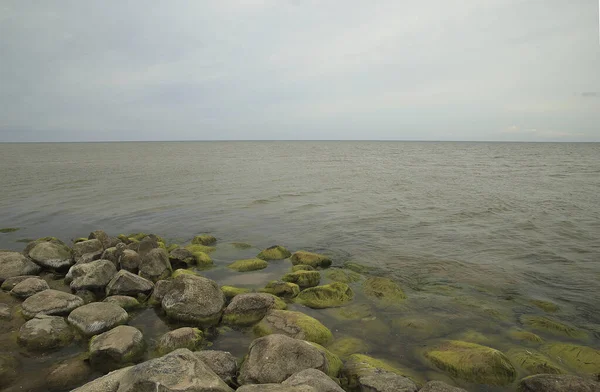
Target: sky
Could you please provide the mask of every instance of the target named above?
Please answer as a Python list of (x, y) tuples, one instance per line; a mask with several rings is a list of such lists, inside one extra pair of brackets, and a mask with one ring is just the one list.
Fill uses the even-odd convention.
[(521, 141), (600, 141), (600, 48), (598, 0), (321, 0), (107, 1), (3, 0), (0, 4), (0, 141), (227, 140), (440, 140)]

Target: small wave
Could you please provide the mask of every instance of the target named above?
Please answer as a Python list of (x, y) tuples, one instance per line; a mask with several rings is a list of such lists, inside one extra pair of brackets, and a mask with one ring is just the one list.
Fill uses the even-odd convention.
[(273, 202), (272, 200), (264, 199), (259, 199), (251, 202), (250, 205), (263, 205), (268, 204)]

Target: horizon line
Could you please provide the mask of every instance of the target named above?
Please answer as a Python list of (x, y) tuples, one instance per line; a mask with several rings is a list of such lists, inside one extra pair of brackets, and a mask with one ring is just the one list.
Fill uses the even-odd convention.
[(420, 142), (443, 143), (600, 143), (600, 140), (596, 141), (572, 141), (566, 140), (562, 141), (552, 140), (530, 140), (526, 141), (520, 140), (445, 140), (391, 139), (203, 139), (184, 139), (180, 140), (106, 140), (84, 141), (0, 141), (0, 144), (57, 144), (78, 143), (82, 144), (87, 143), (156, 143), (205, 142)]

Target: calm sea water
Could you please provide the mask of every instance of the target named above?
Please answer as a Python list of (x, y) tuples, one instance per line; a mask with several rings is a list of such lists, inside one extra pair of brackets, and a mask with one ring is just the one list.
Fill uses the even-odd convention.
[[(0, 144), (0, 227), (21, 227), (16, 233), (0, 234), (0, 248), (21, 250), (24, 244), (16, 240), (52, 235), (67, 241), (101, 228), (112, 234), (141, 231), (155, 233), (181, 243), (202, 232), (210, 232), (223, 241), (244, 241), (261, 248), (276, 244), (331, 254), (337, 265), (349, 260), (365, 263), (377, 274), (390, 276), (400, 283), (409, 297), (406, 308), (397, 313), (381, 311), (379, 317), (387, 323), (392, 344), (373, 338), (373, 353), (428, 372), (413, 350), (424, 342), (404, 336), (394, 329), (393, 317), (404, 314), (448, 315), (439, 322), (453, 324), (450, 315), (462, 312), (466, 319), (455, 323), (455, 333), (471, 328), (483, 333), (497, 334), (517, 323), (520, 314), (542, 312), (524, 305), (530, 299), (549, 300), (562, 308), (554, 317), (590, 331), (594, 348), (600, 344), (600, 144), (379, 142), (192, 142), (51, 144)], [(435, 289), (443, 286), (460, 290), (460, 295), (443, 296)], [(500, 321), (485, 316), (489, 307), (505, 315)], [(228, 261), (229, 253), (215, 254), (215, 261)], [(353, 328), (343, 331), (345, 323), (335, 327), (340, 333), (351, 334)], [(218, 270), (207, 274), (227, 280)], [(246, 282), (239, 279), (235, 283), (252, 285), (251, 274)], [(326, 312), (312, 314), (328, 321)], [(467, 385), (472, 391), (485, 389)]]

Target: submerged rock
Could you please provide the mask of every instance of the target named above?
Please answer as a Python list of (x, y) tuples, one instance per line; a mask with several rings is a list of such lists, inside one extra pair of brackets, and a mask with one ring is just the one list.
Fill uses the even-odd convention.
[(260, 252), (256, 257), (263, 260), (280, 260), (288, 258), (292, 255), (284, 246), (275, 245), (268, 248)]
[(195, 255), (187, 249), (178, 247), (169, 253), (169, 259), (171, 263), (174, 268), (187, 268), (196, 264), (197, 260)]
[(240, 326), (245, 326), (254, 324), (261, 320), (266, 315), (269, 310), (276, 308), (277, 305), (274, 296), (266, 293), (249, 293), (235, 296), (225, 310), (223, 314), (222, 322), (226, 324)]
[(259, 291), (285, 298), (293, 298), (297, 296), (300, 292), (300, 288), (297, 284), (288, 282), (278, 281), (271, 281), (262, 289)]
[(202, 361), (226, 383), (231, 386), (235, 386), (235, 378), (237, 373), (238, 367), (236, 358), (230, 352), (211, 350), (203, 350), (194, 352), (195, 355)]
[(207, 234), (196, 235), (192, 240), (192, 244), (209, 246), (214, 244), (218, 241), (217, 240), (214, 236)]
[(342, 375), (347, 381), (350, 388), (357, 388), (369, 391), (373, 390), (378, 391), (378, 389), (367, 389), (370, 388), (384, 388), (380, 385), (372, 378), (383, 375), (388, 375), (383, 382), (392, 384), (396, 383), (403, 388), (399, 391), (412, 391), (416, 386), (413, 377), (409, 371), (395, 367), (384, 361), (366, 355), (358, 354), (353, 354), (345, 361), (342, 371)]
[(78, 242), (73, 245), (73, 256), (76, 264), (88, 262), (99, 259), (104, 251), (104, 248), (101, 242), (97, 239), (92, 239), (90, 240)]
[(542, 346), (541, 351), (553, 359), (564, 365), (568, 366), (582, 373), (593, 374), (600, 374), (600, 351), (590, 347), (577, 345), (568, 343), (551, 343), (546, 345)]
[(314, 268), (325, 268), (329, 267), (332, 263), (331, 259), (327, 256), (315, 253), (304, 251), (297, 251), (291, 256), (291, 260), (294, 265), (308, 265)]
[(43, 239), (37, 240), (25, 247), (25, 254), (41, 267), (53, 270), (63, 270), (69, 268), (74, 263), (71, 250), (61, 241), (54, 238), (47, 238)]
[(162, 307), (169, 318), (174, 320), (191, 323), (195, 325), (214, 325), (219, 322), (225, 303), (225, 296), (217, 284), (213, 281), (199, 276), (185, 275), (180, 275), (168, 283), (168, 291), (161, 300)]
[(369, 277), (363, 284), (363, 291), (366, 295), (379, 301), (387, 305), (394, 305), (407, 298), (401, 288), (393, 281), (391, 279), (379, 277)]
[(543, 316), (524, 315), (519, 319), (524, 325), (530, 328), (550, 333), (556, 335), (560, 335), (575, 338), (585, 338), (588, 336), (586, 332), (578, 329), (572, 326)]
[(316, 269), (312, 267), (312, 266), (300, 264), (296, 265), (293, 265), (292, 268), (292, 272), (303, 271), (313, 271)]
[(476, 344), (459, 341), (446, 341), (436, 347), (430, 348), (426, 350), (425, 355), (436, 367), (447, 372), (454, 377), (467, 381), (484, 384), (499, 385), (506, 385), (513, 381), (516, 377), (516, 371), (508, 358), (501, 352), (492, 348)]
[(360, 274), (365, 274), (369, 272), (370, 268), (362, 264), (355, 262), (345, 262), (344, 264), (344, 268), (345, 268)]
[(68, 359), (51, 368), (49, 373), (46, 377), (46, 385), (49, 390), (55, 392), (69, 390), (82, 384), (91, 377), (92, 370), (87, 361), (85, 361), (81, 355)]
[[(36, 275), (41, 271), (41, 267), (24, 256), (21, 253), (8, 251), (0, 251), (0, 282), (3, 282), (8, 279), (25, 275)], [(2, 289), (8, 290), (3, 284)]]
[(39, 314), (52, 315), (66, 315), (78, 307), (84, 305), (84, 301), (79, 297), (71, 294), (56, 290), (48, 289), (35, 294), (26, 299), (22, 304), (22, 314), (26, 319), (30, 319)]
[[(28, 275), (19, 275), (21, 276), (16, 276), (8, 278), (4, 281), (0, 287), (3, 290), (7, 291), (11, 291), (16, 285), (25, 280), (33, 277), (38, 278), (36, 276)], [(38, 267), (40, 266), (35, 265)]]
[(516, 329), (510, 329), (509, 334), (510, 338), (523, 342), (529, 342), (535, 344), (539, 344), (543, 342), (544, 340), (539, 336), (533, 333)]
[(109, 330), (119, 325), (126, 323), (128, 319), (128, 314), (124, 309), (112, 303), (98, 302), (95, 302), (79, 307), (71, 312), (68, 317), (69, 323), (79, 330), (84, 336), (92, 336)]
[(248, 259), (238, 260), (228, 265), (228, 268), (240, 272), (244, 272), (258, 270), (266, 268), (268, 264), (266, 261), (256, 258), (252, 259)]
[(316, 319), (300, 312), (280, 310), (271, 310), (266, 315), (254, 328), (254, 333), (260, 337), (272, 334), (282, 334), (294, 338), (314, 342), (322, 345), (326, 344), (332, 339), (332, 335), (331, 331)]
[(530, 349), (512, 348), (506, 352), (506, 354), (513, 364), (525, 370), (529, 375), (542, 374), (561, 374), (565, 372), (559, 365), (544, 355), (534, 350)]
[(297, 272), (288, 273), (284, 275), (281, 279), (283, 281), (297, 284), (300, 288), (304, 288), (318, 286), (320, 282), (321, 275), (318, 271), (295, 271)]
[(431, 381), (426, 383), (420, 391), (421, 392), (468, 392), (461, 388), (454, 387), (440, 381)]
[(284, 386), (308, 386), (312, 387), (319, 392), (344, 392), (344, 390), (322, 371), (315, 369), (305, 369), (292, 375), (281, 384)]
[(229, 301), (237, 295), (249, 293), (251, 292), (251, 290), (246, 288), (240, 288), (232, 286), (221, 286), (221, 290), (222, 290), (227, 300)]
[(94, 368), (100, 369), (104, 371), (117, 369), (137, 362), (143, 358), (145, 348), (145, 344), (142, 332), (133, 327), (120, 325), (108, 331), (92, 337), (89, 344), (90, 362)]
[(297, 302), (309, 307), (318, 309), (323, 308), (341, 306), (349, 302), (353, 299), (354, 295), (353, 290), (346, 284), (337, 282), (327, 285), (318, 286), (306, 289), (300, 292), (296, 299)]
[(176, 329), (165, 334), (159, 339), (157, 346), (157, 350), (160, 355), (162, 355), (180, 348), (186, 348), (192, 351), (195, 351), (203, 341), (203, 333), (199, 328), (184, 327)]
[(518, 387), (518, 392), (595, 392), (600, 391), (600, 383), (596, 381), (572, 375), (562, 375), (543, 374), (527, 377), (521, 380)]
[(281, 384), (275, 383), (267, 383), (269, 384), (248, 385), (244, 385), (237, 389), (236, 392), (321, 392), (310, 386), (305, 385), (297, 386), (286, 386)]
[(67, 345), (73, 340), (74, 336), (70, 327), (66, 322), (63, 317), (54, 316), (38, 315), (21, 326), (18, 335), (18, 342), (29, 350), (36, 351), (43, 351), (55, 349), (63, 347)]
[(127, 311), (134, 309), (139, 308), (141, 304), (139, 302), (136, 298), (129, 296), (117, 295), (109, 296), (104, 299), (103, 302), (112, 303), (122, 308)]
[(343, 269), (335, 269), (328, 272), (326, 277), (336, 282), (349, 283), (353, 283), (359, 281), (362, 277), (361, 275), (351, 270)]
[(8, 320), (12, 319), (12, 311), (10, 307), (6, 304), (0, 303), (0, 320)]
[(531, 300), (530, 303), (538, 308), (543, 310), (548, 313), (554, 313), (558, 311), (560, 309), (559, 306), (553, 303), (548, 301), (538, 300)]
[(112, 262), (108, 260), (98, 260), (83, 264), (77, 264), (71, 267), (64, 282), (70, 282), (70, 287), (72, 291), (83, 290), (104, 290), (113, 277), (117, 274), (117, 270)]
[(148, 295), (154, 288), (154, 283), (142, 277), (121, 269), (111, 280), (106, 287), (106, 293), (108, 296), (117, 295), (136, 296), (140, 294)]
[(184, 248), (186, 249), (194, 254), (197, 258), (202, 257), (208, 257), (208, 254), (216, 250), (216, 248), (214, 247), (197, 244), (190, 244), (192, 245), (188, 245)]
[[(339, 370), (340, 359), (330, 353), (328, 355), (312, 344), (302, 340), (294, 339), (284, 335), (272, 334), (255, 340), (251, 343), (247, 357), (241, 367), (238, 379), (240, 384), (256, 384), (281, 383), (295, 373), (307, 369), (319, 369), (331, 377), (336, 377)], [(337, 363), (330, 363), (336, 359)]]
[(366, 353), (371, 349), (367, 343), (360, 339), (352, 337), (345, 337), (337, 339), (331, 344), (327, 348), (333, 353), (344, 359), (348, 357), (353, 354), (362, 354)]
[(153, 248), (142, 257), (139, 267), (139, 275), (154, 282), (159, 280), (168, 278), (171, 275), (172, 269), (167, 252), (161, 248)]
[(12, 355), (0, 353), (0, 388), (8, 387), (10, 385), (16, 380), (18, 376), (19, 364), (18, 360)]
[(18, 298), (27, 298), (39, 292), (49, 289), (49, 284), (44, 280), (36, 277), (32, 277), (22, 281), (14, 286), (10, 293), (14, 296)]

